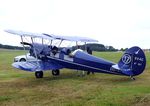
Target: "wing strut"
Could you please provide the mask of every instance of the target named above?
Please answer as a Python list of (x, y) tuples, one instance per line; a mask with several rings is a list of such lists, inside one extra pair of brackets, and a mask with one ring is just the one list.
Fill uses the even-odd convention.
[[(21, 35), (21, 41), (25, 52), (25, 47), (23, 41), (23, 37)], [(26, 59), (28, 62), (27, 54), (25, 54)]]
[(44, 43), (44, 39), (42, 37), (42, 46)]
[(52, 40), (50, 40), (50, 47), (52, 44)]
[(87, 50), (87, 46), (85, 41), (85, 52)]
[[(38, 68), (40, 65), (38, 61), (37, 53), (36, 52), (35, 47), (33, 47), (35, 56), (36, 57)], [(32, 37), (31, 36), (32, 45), (34, 42)], [(36, 71), (40, 71), (42, 70), (38, 70)]]
[(59, 48), (63, 40), (61, 40), (60, 44), (58, 46)]

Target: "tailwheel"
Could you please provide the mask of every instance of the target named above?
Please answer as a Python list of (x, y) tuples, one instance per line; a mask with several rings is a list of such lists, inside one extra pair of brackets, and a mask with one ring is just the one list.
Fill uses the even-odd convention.
[(136, 79), (132, 76), (130, 76), (131, 80), (135, 80)]
[(55, 69), (57, 70), (52, 70), (52, 75), (57, 76), (61, 73), (60, 72), (59, 69)]
[(43, 71), (36, 71), (35, 73), (35, 77), (38, 78), (43, 78)]

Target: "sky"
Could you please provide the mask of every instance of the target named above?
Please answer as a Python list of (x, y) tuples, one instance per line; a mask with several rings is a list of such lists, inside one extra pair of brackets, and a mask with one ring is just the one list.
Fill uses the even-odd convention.
[(4, 32), (4, 29), (10, 29), (19, 30), (38, 33), (44, 33), (60, 35), (73, 36), (78, 36), (89, 37), (98, 40), (102, 44), (106, 46), (110, 45), (118, 49), (123, 48), (128, 48), (134, 46), (138, 46), (145, 49), (149, 49), (150, 47), (149, 43), (150, 35), (150, 0), (0, 0), (0, 43), (2, 44), (17, 45), (18, 47), (20, 41), (20, 37)]

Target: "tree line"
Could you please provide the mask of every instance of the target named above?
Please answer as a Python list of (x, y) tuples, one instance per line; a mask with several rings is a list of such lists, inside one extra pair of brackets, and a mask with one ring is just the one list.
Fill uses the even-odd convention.
[[(22, 47), (16, 46), (6, 45), (0, 44), (0, 48), (7, 49), (22, 50), (24, 50), (24, 48)], [(25, 47), (26, 50), (30, 48), (26, 47)]]
[(83, 50), (88, 47), (92, 50), (95, 51), (118, 51), (118, 49), (116, 49), (112, 46), (104, 46), (103, 44), (91, 43), (89, 44), (76, 46), (73, 46), (72, 49), (74, 50), (78, 48), (83, 49)]

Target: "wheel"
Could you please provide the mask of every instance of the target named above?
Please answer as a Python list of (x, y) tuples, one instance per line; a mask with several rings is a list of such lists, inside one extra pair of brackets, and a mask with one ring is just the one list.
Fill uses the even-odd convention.
[(20, 61), (21, 62), (25, 62), (27, 60), (25, 58), (21, 58)]
[(57, 70), (52, 70), (52, 75), (57, 76), (61, 73), (60, 72), (59, 69), (55, 69)]
[(132, 76), (131, 80), (135, 80), (134, 76), (133, 78)]
[(43, 78), (43, 71), (39, 71), (35, 72), (35, 77), (38, 78)]

